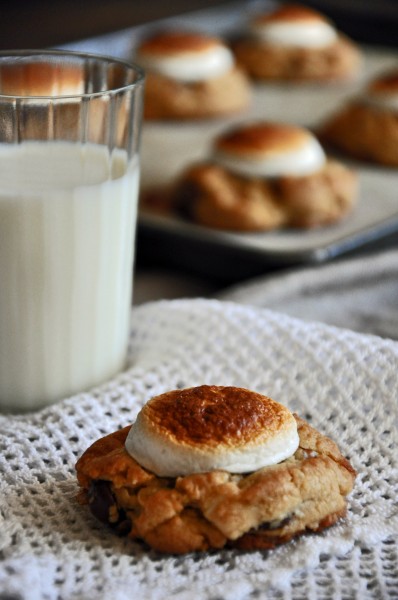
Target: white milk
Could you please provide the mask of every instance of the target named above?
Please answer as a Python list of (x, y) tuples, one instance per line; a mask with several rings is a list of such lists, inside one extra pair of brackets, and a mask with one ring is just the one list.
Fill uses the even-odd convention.
[(88, 145), (83, 149), (77, 144), (65, 142), (25, 142), (19, 145), (0, 144), (0, 409), (33, 409), (104, 381), (124, 367), (128, 340), (138, 183), (138, 164), (132, 169), (126, 170), (126, 157), (124, 153), (114, 154), (112, 162), (104, 146)]

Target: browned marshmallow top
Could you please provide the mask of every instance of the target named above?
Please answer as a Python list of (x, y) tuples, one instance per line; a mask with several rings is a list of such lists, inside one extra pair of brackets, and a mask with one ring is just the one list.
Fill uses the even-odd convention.
[(398, 70), (394, 70), (384, 74), (370, 82), (367, 88), (368, 92), (378, 94), (391, 94), (398, 95)]
[(136, 57), (137, 61), (143, 68), (180, 82), (191, 83), (203, 81), (219, 77), (228, 72), (234, 67), (234, 58), (230, 49), (218, 38), (207, 36), (201, 33), (177, 31), (157, 33), (148, 39), (138, 48)]
[(296, 451), (298, 444), (297, 424), (293, 416), (287, 408), (271, 399), (258, 393), (237, 387), (203, 385), (198, 387), (172, 391), (152, 398), (141, 410), (126, 439), (126, 450), (143, 466), (161, 476), (175, 476), (218, 469), (234, 472), (248, 472), (286, 459)]
[(254, 123), (235, 128), (220, 136), (215, 142), (215, 147), (217, 150), (238, 156), (251, 156), (260, 158), (275, 154), (279, 155), (288, 152), (298, 150), (307, 144), (312, 135), (304, 129), (292, 125), (276, 123), (262, 122), (264, 123)]
[(370, 82), (358, 98), (359, 102), (368, 106), (372, 109), (398, 113), (398, 68), (381, 75)]
[(160, 32), (152, 36), (146, 40), (140, 45), (139, 50), (140, 55), (149, 54), (168, 56), (188, 53), (197, 53), (206, 52), (223, 44), (219, 39), (202, 34), (203, 33), (189, 32), (169, 31), (167, 32)]
[(200, 446), (204, 445), (213, 446), (221, 442), (227, 445), (240, 445), (259, 437), (269, 437), (274, 435), (289, 412), (286, 408), (267, 397), (245, 389), (234, 387), (204, 386), (166, 393), (155, 398), (146, 405), (142, 412), (142, 417), (153, 430), (164, 431), (168, 437), (177, 439), (180, 443), (193, 446)]
[(323, 169), (326, 159), (324, 152), (317, 139), (307, 130), (293, 125), (267, 122), (256, 122), (236, 127), (215, 139), (212, 159), (224, 168), (246, 177), (276, 177), (286, 175), (306, 175)]
[(260, 24), (264, 23), (264, 24), (276, 22), (287, 22), (291, 23), (295, 22), (299, 23), (304, 22), (311, 22), (315, 23), (322, 22), (328, 22), (328, 19), (320, 13), (307, 7), (296, 4), (286, 4), (278, 8), (274, 11), (266, 14), (262, 14), (256, 17), (255, 21)]
[(251, 20), (249, 27), (249, 31), (254, 38), (262, 43), (268, 44), (279, 47), (297, 47), (318, 49), (326, 47), (335, 43), (337, 39), (337, 33), (333, 25), (322, 14), (302, 6), (293, 4), (294, 5), (286, 5), (276, 9), (275, 11), (260, 15)]

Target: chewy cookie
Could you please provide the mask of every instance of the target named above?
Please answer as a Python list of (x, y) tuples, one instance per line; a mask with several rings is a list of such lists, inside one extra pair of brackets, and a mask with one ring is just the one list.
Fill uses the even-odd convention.
[(200, 119), (220, 116), (241, 111), (249, 106), (251, 96), (249, 83), (244, 72), (236, 66), (233, 53), (220, 39), (196, 32), (178, 31), (157, 32), (142, 42), (137, 49), (136, 60), (146, 71), (144, 117), (149, 120), (173, 120)]
[(256, 80), (297, 81), (295, 82), (336, 81), (349, 79), (358, 73), (361, 63), (361, 53), (356, 45), (336, 30), (333, 24), (318, 12), (301, 5), (287, 4), (279, 7), (274, 11), (258, 15), (249, 23), (247, 35), (235, 43), (233, 47), (238, 63)]
[(303, 128), (280, 123), (256, 122), (238, 126), (223, 133), (215, 139), (209, 160), (188, 166), (168, 192), (160, 194), (163, 204), (159, 206), (149, 197), (143, 200), (143, 207), (156, 210), (166, 209), (207, 227), (236, 231), (264, 231), (284, 227), (309, 228), (331, 224), (340, 221), (351, 211), (357, 199), (358, 181), (356, 173), (340, 162), (327, 157), (317, 139), (308, 131)]
[(346, 496), (352, 490), (356, 473), (334, 442), (317, 431), (282, 405), (263, 395), (241, 388), (203, 385), (198, 387), (172, 391), (153, 398), (143, 407), (134, 424), (98, 440), (82, 455), (76, 466), (79, 483), (81, 487), (80, 502), (88, 504), (94, 515), (120, 533), (144, 542), (158, 551), (177, 554), (227, 546), (251, 550), (272, 548), (308, 531), (319, 531), (331, 525), (346, 514), (347, 506)]
[(378, 77), (369, 83), (361, 94), (351, 100), (333, 115), (321, 126), (319, 134), (324, 141), (356, 158), (393, 167), (398, 167), (398, 69), (394, 69)]

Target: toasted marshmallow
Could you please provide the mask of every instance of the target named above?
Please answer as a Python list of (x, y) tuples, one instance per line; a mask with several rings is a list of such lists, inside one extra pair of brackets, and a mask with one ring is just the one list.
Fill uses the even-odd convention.
[(275, 123), (260, 122), (243, 126), (228, 132), (217, 139), (214, 145), (212, 159), (218, 164), (234, 173), (247, 177), (274, 177), (286, 175), (302, 176), (319, 171), (324, 165), (326, 160), (325, 153), (316, 138), (307, 130), (294, 126)]
[(290, 47), (319, 48), (326, 47), (334, 43), (338, 37), (335, 28), (320, 14), (308, 8), (297, 5), (286, 5), (269, 14), (259, 16), (253, 20), (249, 27), (251, 34), (257, 39), (268, 44)]
[(359, 100), (364, 103), (368, 104), (373, 107), (378, 108), (383, 110), (398, 111), (398, 70), (394, 70), (376, 79), (369, 84), (360, 97)]
[(130, 430), (125, 443), (126, 450), (140, 465), (162, 477), (174, 477), (216, 470), (223, 470), (233, 473), (245, 473), (278, 463), (293, 455), (299, 444), (299, 440), (295, 418), (287, 408), (267, 397), (242, 388), (214, 386), (201, 386), (182, 390), (172, 391), (153, 398), (144, 406)]
[(167, 77), (183, 82), (194, 82), (216, 78), (231, 70), (234, 65), (233, 53), (220, 40), (197, 33), (189, 33), (169, 32), (155, 35), (140, 46), (137, 52), (136, 59), (142, 68), (159, 73)]

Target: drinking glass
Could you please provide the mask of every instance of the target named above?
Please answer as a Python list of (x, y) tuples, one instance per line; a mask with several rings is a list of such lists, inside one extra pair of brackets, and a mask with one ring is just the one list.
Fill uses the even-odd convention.
[(125, 364), (129, 334), (139, 173), (139, 152), (144, 75), (138, 67), (110, 57), (60, 51), (17, 51), (0, 54), (0, 411), (22, 411), (33, 410), (101, 383), (122, 369)]

